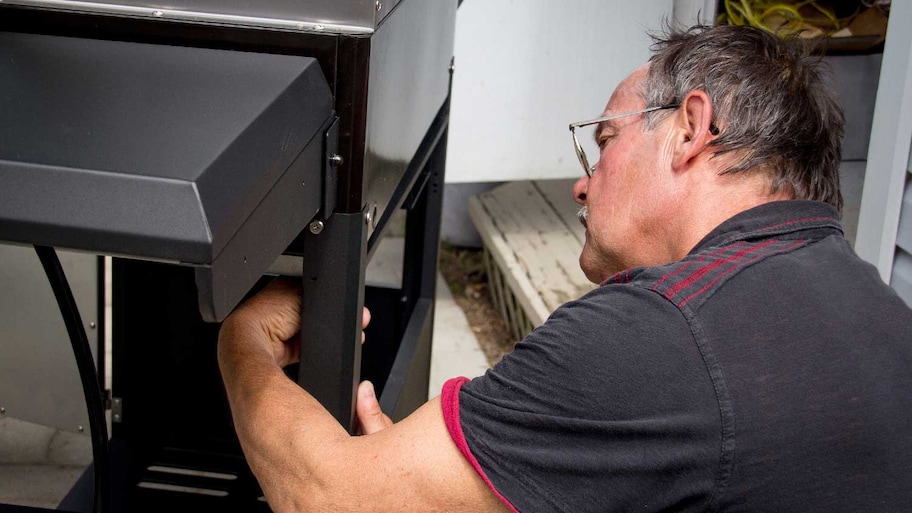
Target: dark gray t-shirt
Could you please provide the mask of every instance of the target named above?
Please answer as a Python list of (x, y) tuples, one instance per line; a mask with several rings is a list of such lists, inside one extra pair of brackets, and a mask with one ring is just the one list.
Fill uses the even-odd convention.
[(495, 492), (519, 511), (828, 511), (912, 511), (912, 312), (879, 278), (874, 268), (859, 259), (844, 240), (835, 210), (823, 203), (787, 200), (763, 205), (733, 217), (708, 235), (684, 260), (666, 266), (626, 270), (585, 296), (560, 308), (481, 379), (448, 381), (443, 391), (444, 416), (454, 441)]

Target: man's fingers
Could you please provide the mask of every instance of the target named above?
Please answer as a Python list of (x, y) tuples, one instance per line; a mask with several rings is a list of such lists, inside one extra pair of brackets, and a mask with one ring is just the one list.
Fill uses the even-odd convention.
[(223, 329), (228, 326), (244, 330), (246, 340), (257, 340), (271, 351), (277, 363), (282, 366), (297, 360), (298, 356), (297, 338), (295, 335), (300, 331), (301, 315), (301, 285), (297, 282), (285, 279), (274, 279), (261, 291), (240, 305), (223, 323)]
[(393, 423), (390, 418), (382, 412), (372, 384), (368, 381), (364, 381), (359, 385), (358, 392), (358, 398), (356, 408), (361, 433), (367, 435), (375, 433), (391, 426)]
[(361, 343), (363, 344), (365, 341), (365, 334), (363, 330), (369, 325), (371, 318), (371, 313), (367, 307), (363, 307), (362, 320), (362, 324)]
[(271, 339), (288, 340), (300, 330), (301, 300), (301, 288), (300, 284), (290, 280), (278, 278), (268, 284), (264, 289), (241, 305), (237, 311), (258, 322), (264, 331)]

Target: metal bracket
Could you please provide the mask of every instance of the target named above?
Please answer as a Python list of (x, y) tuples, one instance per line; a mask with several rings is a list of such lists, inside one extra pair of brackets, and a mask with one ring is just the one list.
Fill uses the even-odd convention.
[(113, 397), (111, 401), (111, 419), (113, 423), (118, 423), (122, 422), (122, 399), (119, 397)]
[(339, 119), (337, 116), (325, 131), (324, 140), (323, 183), (321, 209), (318, 218), (324, 220), (328, 219), (332, 215), (336, 205), (337, 192), (338, 188), (338, 175), (340, 168), (344, 163), (343, 159), (338, 152), (339, 124)]

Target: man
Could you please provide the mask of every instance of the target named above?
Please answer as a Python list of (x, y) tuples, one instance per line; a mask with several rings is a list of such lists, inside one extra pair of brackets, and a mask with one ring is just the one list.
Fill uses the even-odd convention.
[(657, 43), (654, 58), (623, 81), (613, 93), (601, 119), (595, 123), (599, 155), (594, 167), (579, 149), (585, 174), (573, 187), (587, 235), (579, 263), (589, 279), (603, 286), (559, 309), (483, 378), (448, 381), (441, 394), (395, 426), (379, 412), (369, 383), (359, 389), (358, 414), (369, 435), (351, 438), (316, 401), (284, 376), (279, 368), (294, 358), (294, 348), (282, 342), (299, 330), (298, 290), (280, 282), (238, 309), (223, 325), (218, 352), (238, 432), (250, 464), (275, 511), (912, 511), (912, 313), (867, 264), (858, 259), (842, 236), (838, 171), (844, 117), (831, 92), (823, 85), (818, 64), (796, 45), (748, 27), (717, 27), (674, 34)]

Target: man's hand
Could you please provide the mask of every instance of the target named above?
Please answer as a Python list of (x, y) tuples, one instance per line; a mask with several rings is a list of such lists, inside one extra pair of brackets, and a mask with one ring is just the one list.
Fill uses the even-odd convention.
[[(273, 356), (277, 365), (283, 367), (299, 361), (300, 355), (300, 341), (299, 337), (301, 318), (301, 300), (302, 288), (299, 282), (281, 278), (275, 279), (260, 292), (242, 304), (226, 319), (225, 324), (232, 323), (231, 329), (243, 326), (254, 335), (254, 340), (259, 341)], [(371, 316), (370, 311), (364, 306), (362, 314), (362, 330), (366, 328), (370, 322)], [(360, 340), (364, 343), (366, 334), (362, 331)]]
[[(371, 383), (362, 383), (358, 392), (357, 413), (365, 436), (352, 437), (311, 395), (285, 376), (281, 367), (299, 358), (297, 341), (288, 342), (300, 331), (301, 291), (297, 284), (276, 280), (240, 307), (223, 323), (219, 336), (219, 362), (239, 440), (247, 460), (274, 512), (322, 511), (496, 511), (505, 507), (455, 446), (444, 422), (439, 399), (433, 399), (395, 426), (381, 411)], [(365, 327), (370, 315), (365, 310), (362, 322)]]
[[(260, 292), (237, 308), (224, 322), (220, 334), (220, 345), (225, 344), (227, 338), (239, 343), (259, 344), (260, 348), (268, 352), (278, 366), (283, 367), (300, 359), (300, 345), (296, 334), (300, 332), (301, 314), (301, 285), (293, 281), (284, 279), (275, 279)], [(237, 330), (241, 336), (225, 337), (226, 333), (234, 334)]]
[[(302, 288), (298, 282), (285, 279), (275, 279), (260, 292), (237, 308), (225, 322), (233, 324), (228, 329), (237, 329), (240, 324), (255, 333), (249, 340), (252, 344), (259, 341), (272, 356), (277, 365), (282, 367), (300, 360), (300, 344), (301, 300)], [(360, 434), (373, 434), (392, 425), (391, 419), (381, 411), (372, 383), (366, 381), (361, 383), (358, 390), (356, 410)], [(371, 319), (370, 311), (364, 306), (362, 314), (362, 330), (367, 328)], [(360, 340), (364, 343), (366, 334), (362, 331)]]

